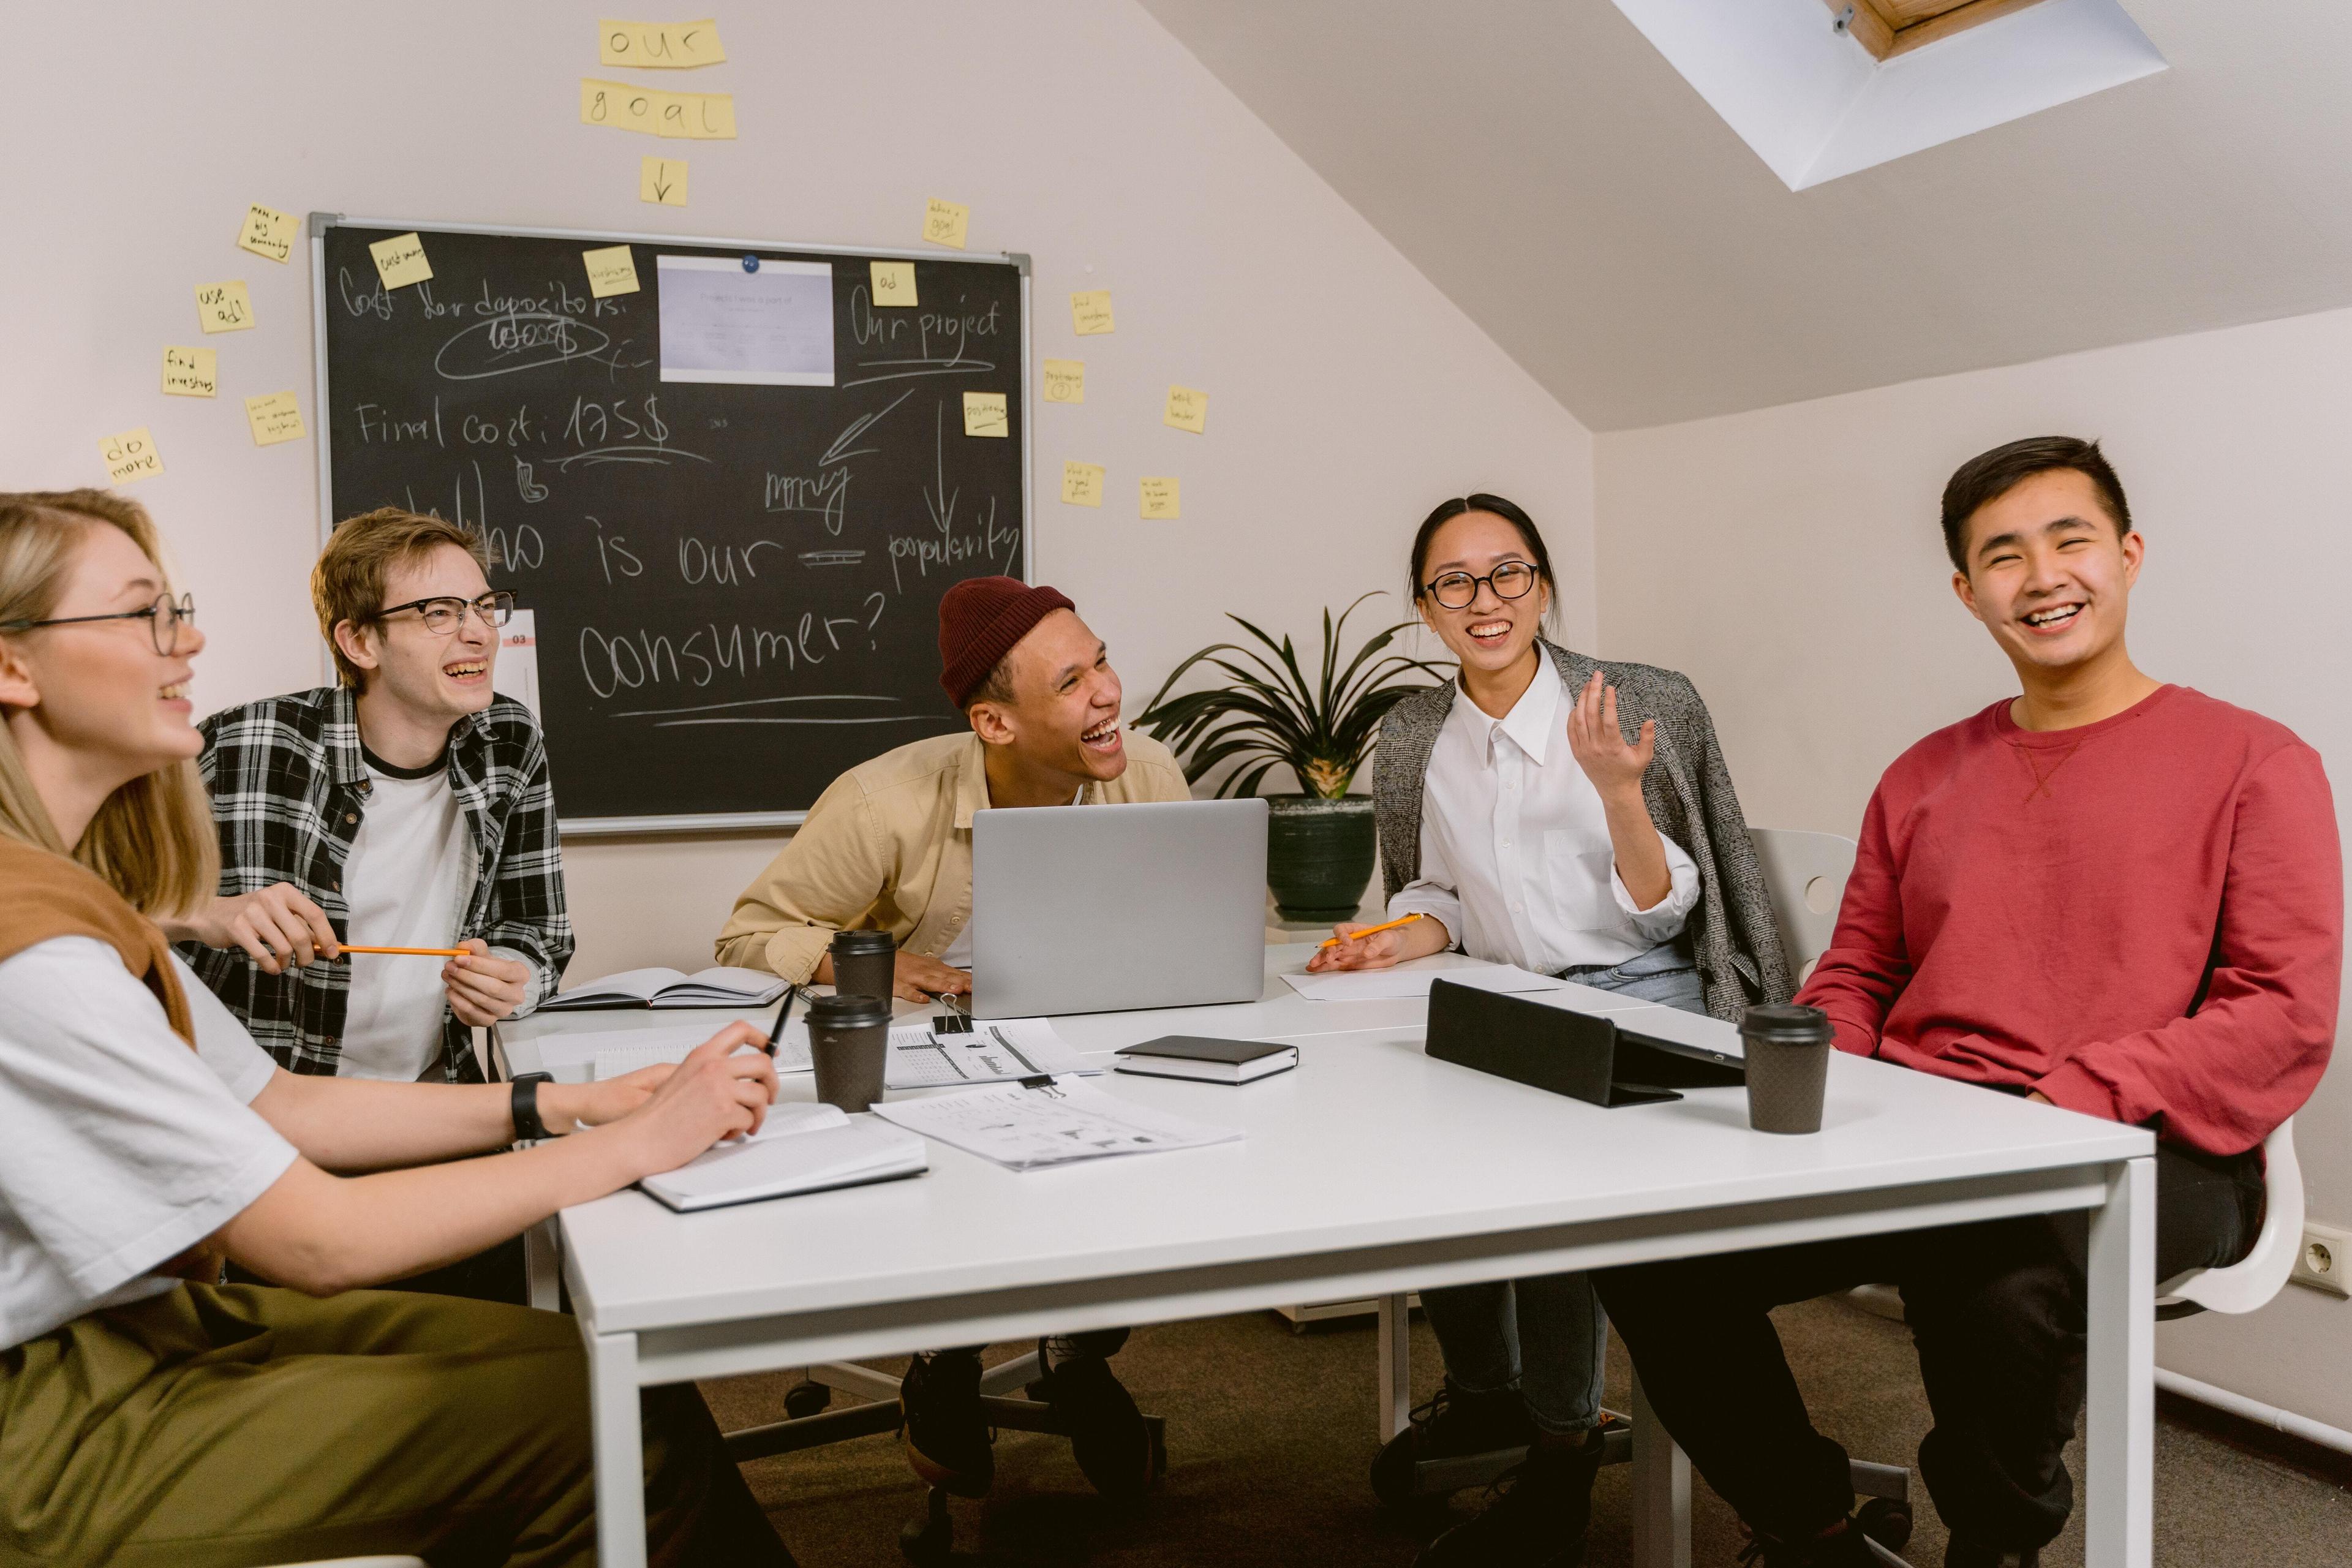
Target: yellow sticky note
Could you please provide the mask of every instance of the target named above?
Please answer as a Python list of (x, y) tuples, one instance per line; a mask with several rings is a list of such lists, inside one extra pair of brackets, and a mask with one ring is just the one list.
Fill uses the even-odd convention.
[(207, 334), (250, 329), (255, 323), (245, 283), (241, 280), (230, 280), (214, 284), (197, 286), (195, 290), (202, 331)]
[(686, 133), (689, 138), (706, 140), (732, 140), (737, 138), (736, 118), (731, 94), (714, 93), (681, 95), (691, 101)]
[(684, 207), (688, 205), (688, 166), (685, 161), (646, 156), (641, 160), (640, 198), (642, 202)]
[(723, 62), (727, 58), (713, 19), (680, 23), (653, 24), (606, 19), (598, 23), (600, 64), (642, 68), (686, 68)]
[(166, 347), (163, 353), (162, 392), (169, 395), (212, 397), (216, 395), (216, 353), (210, 349), (187, 347)]
[(142, 426), (102, 438), (100, 445), (110, 483), (121, 484), (160, 474), (165, 471), (148, 428)]
[(592, 296), (598, 299), (639, 291), (641, 286), (634, 263), (630, 246), (623, 244), (582, 252)]
[(581, 84), (581, 118), (583, 123), (609, 126), (650, 134), (659, 134), (660, 103), (673, 95), (619, 82), (583, 79)]
[(961, 249), (965, 247), (969, 208), (962, 205), (933, 198), (928, 202), (922, 232), (923, 240)]
[(245, 405), (255, 445), (265, 446), (302, 438), (306, 434), (295, 393), (289, 390), (277, 394), (247, 397)]
[(1010, 433), (1006, 394), (965, 391), (962, 395), (965, 434), (969, 437), (1008, 437)]
[(280, 263), (288, 262), (299, 234), (299, 221), (292, 215), (256, 204), (250, 205), (237, 241), (239, 247)]
[(1084, 403), (1084, 362), (1073, 360), (1046, 359), (1043, 363), (1043, 398), (1050, 403), (1080, 404)]
[(383, 283), (387, 288), (398, 288), (430, 280), (434, 275), (419, 235), (411, 233), (372, 243), (369, 247)]
[(1066, 459), (1064, 465), (1061, 500), (1066, 503), (1095, 507), (1102, 506), (1106, 469), (1100, 466)]
[(1110, 292), (1107, 289), (1073, 293), (1070, 298), (1075, 331), (1080, 336), (1111, 332), (1114, 329)]
[(1204, 433), (1207, 393), (1178, 385), (1170, 385), (1163, 419), (1164, 425), (1195, 433)]
[(1144, 520), (1176, 520), (1180, 518), (1180, 480), (1174, 477), (1143, 477), (1140, 481), (1140, 517)]
[(872, 302), (877, 307), (911, 307), (918, 304), (917, 286), (913, 263), (907, 261), (873, 260), (870, 264), (870, 291)]

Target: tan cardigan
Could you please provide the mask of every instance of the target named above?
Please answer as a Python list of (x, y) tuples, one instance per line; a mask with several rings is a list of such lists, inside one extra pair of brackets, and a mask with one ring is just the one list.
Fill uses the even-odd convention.
[[(934, 957), (945, 952), (970, 921), (971, 910), (971, 821), (988, 801), (983, 743), (970, 731), (913, 742), (843, 773), (818, 799), (801, 828), (741, 896), (714, 945), (719, 963), (771, 971), (795, 983), (808, 983), (838, 929), (886, 930), (906, 950)], [(1123, 737), (1129, 765), (1118, 780), (1087, 785), (1083, 805), (1190, 800), (1189, 785), (1171, 753), (1160, 742), (1130, 730)]]

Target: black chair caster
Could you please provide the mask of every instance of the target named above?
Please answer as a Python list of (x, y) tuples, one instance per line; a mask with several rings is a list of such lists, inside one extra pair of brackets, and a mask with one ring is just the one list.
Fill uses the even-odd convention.
[(788, 1418), (800, 1419), (820, 1414), (830, 1405), (833, 1391), (824, 1384), (803, 1380), (789, 1389), (784, 1397), (784, 1409)]
[(1912, 1537), (1915, 1518), (1907, 1501), (1881, 1498), (1872, 1498), (1863, 1503), (1856, 1514), (1856, 1521), (1864, 1536), (1898, 1556)]

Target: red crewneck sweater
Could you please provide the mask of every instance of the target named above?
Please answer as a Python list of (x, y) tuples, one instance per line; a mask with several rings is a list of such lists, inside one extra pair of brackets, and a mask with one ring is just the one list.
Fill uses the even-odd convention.
[(2327, 1062), (2336, 1028), (2342, 950), (2342, 870), (2330, 788), (2317, 753), (2282, 725), (2183, 687), (2166, 686), (2122, 714), (2080, 728), (2035, 733), (2017, 727), (2006, 700), (1914, 745), (1887, 770), (1871, 799), (1832, 944), (1796, 998), (1830, 1015), (1840, 1048), (1966, 1081), (2032, 1088), (2060, 1105), (2126, 1123), (2151, 1123), (2159, 1135), (2218, 1155), (2249, 1150), (2305, 1102)]

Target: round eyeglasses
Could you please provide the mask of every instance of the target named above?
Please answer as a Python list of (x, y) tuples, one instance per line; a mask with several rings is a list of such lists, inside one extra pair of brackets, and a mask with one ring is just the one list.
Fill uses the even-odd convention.
[(155, 652), (168, 658), (178, 651), (182, 626), (193, 626), (195, 614), (191, 595), (173, 595), (161, 594), (152, 604), (139, 609), (111, 614), (0, 623), (0, 631), (11, 632), (51, 626), (147, 618)]
[(1424, 590), (1444, 608), (1457, 610), (1468, 608), (1475, 600), (1480, 584), (1489, 585), (1497, 598), (1508, 601), (1523, 597), (1534, 587), (1538, 578), (1535, 568), (1526, 562), (1506, 561), (1486, 574), (1476, 575), (1458, 571), (1444, 574), (1424, 585)]
[(479, 616), (486, 626), (494, 631), (507, 625), (515, 607), (516, 595), (509, 590), (495, 590), (471, 601), (457, 596), (436, 596), (412, 601), (381, 609), (373, 618), (380, 620), (414, 609), (427, 631), (438, 636), (452, 636), (458, 630), (468, 609)]

